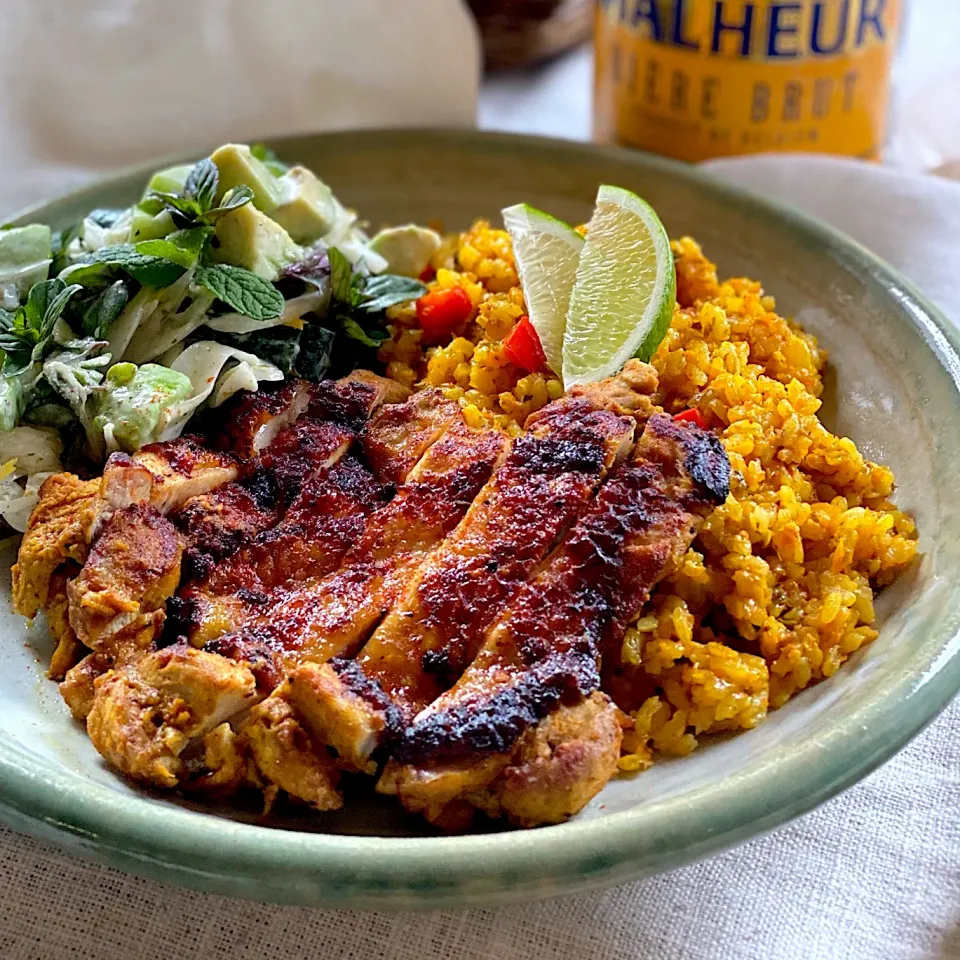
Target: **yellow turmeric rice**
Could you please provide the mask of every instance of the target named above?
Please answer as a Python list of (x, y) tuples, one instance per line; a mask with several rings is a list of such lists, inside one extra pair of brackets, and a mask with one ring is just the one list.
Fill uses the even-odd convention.
[[(873, 595), (911, 561), (917, 548), (914, 522), (889, 501), (895, 481), (890, 470), (866, 460), (851, 440), (831, 434), (818, 419), (826, 355), (814, 338), (775, 312), (775, 302), (754, 279), (734, 278), (722, 282), (694, 239), (684, 238), (673, 244), (677, 275), (677, 303), (671, 327), (652, 360), (660, 379), (659, 403), (671, 414), (694, 406), (723, 439), (734, 475), (728, 500), (707, 519), (678, 572), (661, 584), (624, 640), (619, 663), (604, 663), (604, 686), (626, 713), (622, 770), (646, 769), (657, 754), (684, 755), (696, 749), (699, 735), (750, 728), (809, 684), (830, 677), (852, 653), (875, 638)], [(526, 373), (509, 362), (501, 343), (526, 310), (508, 235), (479, 220), (467, 233), (449, 237), (432, 261), (430, 290), (463, 287), (475, 308), (459, 335), (438, 346), (424, 347), (412, 303), (389, 310), (390, 337), (379, 353), (391, 377), (410, 386), (436, 386), (461, 403), (472, 423), (489, 422), (516, 434), (527, 415), (563, 393), (560, 381), (549, 373)]]

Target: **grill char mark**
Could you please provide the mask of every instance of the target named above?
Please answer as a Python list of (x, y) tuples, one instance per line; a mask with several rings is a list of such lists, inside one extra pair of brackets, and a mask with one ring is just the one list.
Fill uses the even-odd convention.
[(507, 439), (496, 430), (473, 430), (461, 420), (430, 448), (417, 467), (410, 481), (401, 487), (395, 499), (370, 517), (364, 530), (338, 570), (282, 599), (270, 612), (269, 620), (291, 663), (305, 657), (318, 662), (354, 654), (379, 619), (392, 606), (421, 561), (449, 535), (490, 476), (505, 449)]
[(476, 653), (485, 629), (543, 556), (584, 510), (592, 492), (628, 444), (633, 431), (633, 420), (607, 411), (594, 409), (587, 400), (567, 398), (545, 408), (527, 422), (531, 432), (516, 441), (509, 457), (481, 493), (458, 528), (422, 570), (419, 579), (358, 655), (361, 667), (380, 683), (406, 715), (411, 717), (442, 692), (435, 674), (422, 670), (422, 654), (428, 651), (445, 658), (453, 677), (459, 676)]
[(653, 586), (680, 560), (704, 516), (729, 492), (729, 465), (718, 439), (698, 428), (678, 425), (666, 416), (655, 416), (650, 422), (632, 463), (622, 466), (601, 490), (591, 508), (541, 570), (518, 594), (488, 635), (485, 646), (458, 685), (407, 728), (394, 750), (395, 759), (407, 764), (428, 764), (462, 760), (475, 754), (507, 752), (520, 736), (560, 703), (586, 697), (600, 687), (598, 664), (601, 648), (615, 644), (646, 601)]

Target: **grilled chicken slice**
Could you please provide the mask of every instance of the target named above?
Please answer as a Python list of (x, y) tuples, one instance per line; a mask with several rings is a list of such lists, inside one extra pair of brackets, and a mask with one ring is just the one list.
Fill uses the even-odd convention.
[(99, 511), (99, 479), (84, 481), (69, 473), (61, 473), (48, 478), (40, 488), (38, 504), (31, 515), (19, 550), (17, 562), (12, 569), (12, 588), (14, 604), (18, 613), (31, 619), (46, 606), (51, 590), (51, 579), (55, 571), (70, 560), (82, 565), (87, 557), (89, 537)]
[(238, 466), (231, 454), (210, 450), (197, 437), (187, 436), (170, 441), (148, 445), (132, 455), (116, 452), (107, 459), (101, 482), (102, 516), (135, 503), (147, 502), (162, 514), (168, 513), (193, 497), (207, 492), (235, 479), (238, 474)]
[[(616, 646), (658, 582), (675, 569), (706, 516), (729, 493), (729, 464), (720, 441), (711, 433), (660, 414), (651, 417), (631, 459), (607, 481), (584, 516), (532, 578), (517, 593), (488, 632), (482, 649), (455, 686), (428, 706), (402, 734), (378, 789), (397, 794), (406, 808), (436, 815), (446, 804), (486, 791), (478, 802), (488, 809), (499, 806), (508, 817), (523, 825), (563, 820), (583, 806), (615, 772), (619, 743), (615, 707), (599, 691), (599, 656), (604, 645)], [(536, 730), (543, 717), (549, 718), (544, 729)]]
[(262, 384), (256, 392), (241, 391), (233, 400), (218, 410), (219, 427), (217, 431), (216, 446), (244, 458), (251, 458), (264, 451), (276, 438), (281, 431), (295, 422), (308, 409), (311, 394), (310, 386), (306, 381), (296, 379), (283, 381), (278, 384)]
[(315, 471), (306, 482), (280, 524), (259, 534), (214, 569), (206, 579), (181, 590), (178, 605), (179, 624), (194, 645), (201, 646), (259, 617), (281, 587), (324, 576), (339, 565), (347, 551), (362, 533), (366, 519), (373, 510), (383, 502), (384, 490), (357, 460), (348, 456), (332, 466)]
[[(513, 825), (525, 827), (562, 822), (583, 809), (606, 785), (615, 771), (621, 750), (622, 732), (619, 715), (606, 695), (598, 691), (574, 704), (560, 706), (521, 736), (512, 752), (485, 758), (488, 764), (505, 761), (503, 769), (485, 790), (476, 793), (475, 782), (463, 786), (470, 791), (470, 803), (494, 819), (506, 814)], [(435, 821), (441, 827), (449, 817), (445, 808), (437, 813)], [(456, 799), (450, 806), (460, 808)]]
[(287, 686), (283, 685), (253, 708), (239, 729), (239, 735), (260, 776), (267, 786), (265, 792), (268, 809), (277, 791), (282, 790), (320, 812), (342, 808), (343, 800), (337, 788), (340, 771), (324, 743), (313, 741), (287, 697)]
[[(314, 387), (299, 379), (246, 394), (218, 417), (217, 445), (247, 458), (241, 479), (189, 500), (171, 516), (185, 537), (184, 579), (189, 582), (207, 577), (216, 565), (256, 535), (276, 525), (310, 473), (320, 465), (331, 466), (353, 443), (356, 425), (384, 402), (399, 402), (407, 392), (393, 383), (363, 371)], [(311, 413), (297, 429), (289, 429), (310, 407)]]
[(89, 652), (74, 666), (66, 672), (63, 679), (58, 685), (58, 689), (75, 719), (85, 722), (94, 702), (96, 680), (112, 667), (112, 659), (106, 655)]
[(241, 480), (229, 483), (215, 490), (190, 499), (178, 510), (169, 515), (183, 537), (185, 546), (182, 568), (182, 581), (189, 582), (202, 579), (210, 575), (218, 563), (230, 556), (257, 534), (275, 525), (279, 518), (276, 495), (271, 478), (260, 466)]
[(75, 666), (89, 651), (78, 639), (69, 621), (69, 601), (67, 593), (68, 584), (79, 572), (81, 568), (71, 560), (56, 570), (50, 579), (48, 595), (44, 608), (44, 612), (48, 628), (56, 644), (47, 673), (48, 679), (59, 681), (63, 680), (67, 672)]
[(361, 440), (364, 456), (377, 477), (383, 482), (401, 483), (405, 481), (422, 456), (443, 434), (450, 426), (463, 419), (458, 404), (445, 398), (439, 390), (425, 390), (416, 394), (406, 402), (385, 407), (365, 427)]
[[(603, 408), (604, 388), (597, 384), (592, 396), (569, 396), (549, 405), (527, 419), (526, 434), (514, 442), (508, 457), (480, 493), (455, 531), (422, 565), (400, 599), (347, 670), (341, 661), (330, 662), (340, 679), (324, 685), (330, 696), (316, 708), (330, 715), (323, 729), (348, 729), (357, 734), (351, 743), (341, 736), (337, 747), (347, 762), (363, 769), (373, 749), (383, 740), (390, 720), (378, 698), (381, 693), (400, 717), (408, 721), (453, 683), (476, 655), (486, 629), (541, 560), (585, 510), (595, 489), (632, 447), (635, 418)], [(653, 386), (656, 377), (642, 376), (642, 364), (631, 363), (629, 380), (613, 377), (606, 384), (619, 407), (632, 390), (632, 383)], [(649, 411), (649, 398), (638, 396), (635, 408), (642, 417)], [(380, 692), (371, 697), (371, 686)]]
[[(355, 460), (336, 464), (355, 440), (361, 400), (375, 404), (385, 395), (367, 380), (353, 381), (351, 391), (342, 397), (324, 384), (312, 409), (337, 419), (320, 423), (306, 418), (280, 436), (260, 462), (262, 471), (284, 497), (293, 487), (290, 476), (303, 476), (302, 457), (312, 457), (317, 471), (279, 525), (260, 533), (202, 581), (183, 589), (177, 603), (182, 630), (198, 647), (266, 616), (271, 594), (278, 586), (302, 583), (325, 576), (339, 566), (346, 550), (361, 538), (364, 520), (390, 491), (376, 485)], [(418, 460), (449, 424), (463, 420), (457, 404), (445, 399), (438, 391), (429, 391), (405, 402), (382, 407), (366, 425), (362, 440), (379, 479), (390, 481), (405, 478), (413, 451)], [(321, 428), (325, 431), (300, 444), (297, 439)], [(406, 424), (405, 433), (396, 425)]]
[(284, 661), (292, 665), (304, 660), (324, 661), (336, 656), (352, 656), (384, 613), (389, 610), (423, 559), (451, 533), (506, 452), (508, 439), (497, 430), (470, 428), (459, 414), (457, 420), (418, 462), (391, 502), (370, 516), (361, 535), (336, 572), (295, 591), (272, 607), (259, 626), (262, 631), (269, 628)]
[(110, 670), (96, 681), (96, 692), (87, 720), (88, 733), (95, 747), (109, 762), (134, 780), (160, 787), (173, 788), (190, 772), (181, 755), (191, 742), (211, 732), (227, 719), (253, 706), (263, 696), (257, 692), (254, 676), (247, 665), (180, 644), (157, 651), (152, 651), (115, 670)]
[(118, 666), (151, 647), (163, 628), (166, 604), (179, 584), (183, 541), (173, 525), (148, 504), (139, 503), (111, 513), (95, 539), (83, 568), (64, 585), (66, 603), (63, 617), (76, 646), (71, 651), (71, 638), (62, 631), (57, 609), (46, 611), (50, 631), (61, 630), (61, 643), (50, 666), (64, 678), (59, 688), (75, 717), (84, 718), (92, 705), (94, 679), (112, 666)]
[(105, 523), (93, 544), (83, 569), (68, 585), (69, 621), (78, 638), (92, 650), (115, 658), (125, 650), (141, 650), (147, 648), (159, 634), (164, 620), (166, 601), (175, 591), (179, 582), (183, 542), (175, 527), (154, 508), (144, 503), (136, 503), (113, 513)]
[(361, 431), (374, 412), (404, 402), (410, 395), (410, 390), (394, 381), (365, 370), (359, 369), (339, 380), (327, 380), (312, 386), (307, 415), (313, 418), (328, 420), (357, 432)]

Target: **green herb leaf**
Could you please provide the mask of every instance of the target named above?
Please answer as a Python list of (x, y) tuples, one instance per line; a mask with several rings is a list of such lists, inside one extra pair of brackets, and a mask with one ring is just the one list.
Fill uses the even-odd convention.
[(327, 252), (330, 267), (331, 289), (331, 295), (333, 299), (343, 304), (354, 306), (354, 292), (352, 266), (345, 256), (335, 247), (330, 247)]
[(209, 157), (201, 160), (193, 167), (188, 175), (184, 185), (184, 196), (196, 200), (200, 207), (202, 212), (209, 210), (213, 203), (217, 190), (219, 179), (218, 169), (213, 161)]
[(276, 176), (281, 176), (289, 170), (289, 165), (279, 160), (279, 159), (274, 151), (262, 143), (257, 143), (250, 146), (251, 153), (254, 157), (262, 162), (268, 169), (272, 173)]
[(161, 192), (151, 193), (150, 197), (159, 199), (163, 204), (179, 221), (178, 226), (189, 226), (204, 212), (196, 199), (173, 193)]
[(135, 246), (137, 253), (167, 259), (185, 268), (192, 267), (198, 260), (204, 245), (213, 232), (213, 227), (201, 226), (176, 231), (164, 238), (138, 242)]
[(108, 208), (98, 208), (89, 212), (85, 219), (91, 220), (98, 225), (104, 228), (112, 227), (124, 214), (126, 211), (122, 209)]
[(385, 274), (364, 278), (360, 286), (362, 298), (358, 308), (368, 313), (380, 312), (395, 304), (419, 298), (426, 293), (427, 287), (418, 280), (398, 275)]
[(337, 319), (345, 335), (367, 346), (376, 348), (388, 338), (387, 332), (378, 329), (366, 330), (353, 318), (345, 314), (339, 314)]
[(46, 293), (37, 301), (43, 305), (44, 312), (40, 328), (41, 338), (50, 334), (56, 321), (61, 315), (72, 296), (83, 289), (79, 284), (64, 285), (63, 281), (53, 280), (36, 284), (28, 296), (28, 308), (34, 290), (38, 287), (46, 287)]
[[(143, 285), (158, 288), (170, 286), (184, 274), (184, 266), (168, 258), (141, 253), (133, 243), (103, 247), (87, 259), (86, 264), (101, 264), (123, 270)], [(80, 272), (75, 276), (71, 273), (68, 278), (81, 281), (88, 278)]]
[(16, 377), (25, 372), (32, 363), (41, 359), (50, 342), (54, 326), (70, 299), (84, 288), (76, 284), (68, 286), (59, 278), (34, 284), (28, 294), (26, 303), (13, 313), (0, 309), (0, 348), (4, 353), (3, 374), (8, 377)]
[(99, 339), (105, 336), (114, 322), (126, 306), (129, 300), (129, 291), (124, 281), (118, 280), (103, 290), (100, 294), (84, 312), (82, 320), (82, 330), (85, 335)]
[(77, 223), (62, 231), (53, 233), (51, 239), (52, 262), (50, 270), (53, 275), (58, 274), (70, 264), (67, 255), (67, 250), (72, 241), (79, 237), (82, 224)]
[(253, 190), (248, 185), (239, 185), (227, 193), (219, 206), (208, 210), (202, 215), (201, 219), (207, 222), (213, 222), (225, 213), (238, 208), (253, 200)]
[(269, 320), (280, 316), (283, 310), (284, 298), (274, 286), (251, 271), (238, 267), (220, 264), (198, 267), (194, 280), (209, 290), (235, 311), (255, 320)]

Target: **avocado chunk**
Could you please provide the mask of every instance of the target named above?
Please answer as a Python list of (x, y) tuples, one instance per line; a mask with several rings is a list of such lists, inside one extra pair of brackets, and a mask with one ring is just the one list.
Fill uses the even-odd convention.
[(188, 176), (193, 165), (189, 164), (184, 164), (163, 169), (153, 174), (144, 191), (143, 198), (154, 192), (171, 193), (179, 193), (183, 191)]
[(415, 278), (419, 278), (440, 246), (442, 237), (435, 231), (413, 224), (408, 224), (383, 229), (370, 240), (369, 248), (387, 261), (386, 273)]
[(176, 229), (170, 212), (165, 209), (153, 215), (144, 210), (139, 205), (134, 207), (129, 237), (130, 242), (136, 243), (141, 241), (164, 238)]
[(186, 375), (159, 364), (148, 363), (138, 367), (133, 363), (121, 362), (110, 367), (107, 372), (99, 411), (94, 421), (94, 428), (102, 434), (108, 427), (112, 432), (113, 441), (122, 449), (131, 452), (155, 440), (162, 418), (173, 405), (190, 397), (193, 391), (193, 384)]
[[(160, 239), (172, 233), (176, 228), (169, 210), (163, 210), (153, 215), (138, 205), (134, 205), (129, 236), (129, 241), (134, 243), (147, 240)], [(182, 164), (163, 169), (153, 174), (144, 191), (142, 199), (146, 199), (151, 194), (156, 192), (167, 193), (182, 193), (188, 176), (192, 168), (192, 164)]]
[(292, 168), (279, 179), (282, 200), (273, 210), (267, 211), (273, 219), (282, 225), (296, 242), (306, 244), (316, 241), (331, 230), (335, 221), (337, 204), (329, 187), (311, 171), (301, 166)]
[(0, 295), (5, 287), (12, 285), (16, 290), (18, 298), (22, 300), (34, 284), (46, 279), (51, 260), (51, 231), (48, 226), (41, 224), (31, 224), (27, 226), (0, 230)]
[(211, 242), (211, 252), (214, 260), (250, 270), (267, 281), (276, 281), (283, 267), (302, 258), (303, 250), (292, 239), (285, 229), (251, 204), (246, 204), (218, 218), (216, 226), (216, 235)]
[(268, 169), (264, 163), (253, 156), (248, 146), (237, 144), (226, 144), (210, 155), (218, 171), (218, 185), (216, 199), (218, 203), (227, 191), (241, 185), (247, 185), (253, 192), (253, 204), (261, 211), (270, 215), (283, 199), (278, 178)]

